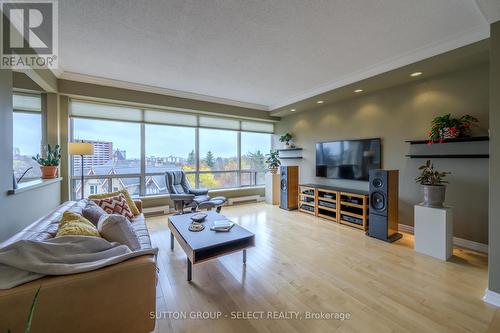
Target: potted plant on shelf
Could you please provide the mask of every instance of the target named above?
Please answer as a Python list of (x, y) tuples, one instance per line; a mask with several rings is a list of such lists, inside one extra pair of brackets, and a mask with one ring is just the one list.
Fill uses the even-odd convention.
[(279, 141), (283, 143), (284, 142), (286, 146), (286, 148), (290, 148), (290, 142), (292, 139), (292, 135), (290, 133), (286, 133), (280, 137), (279, 140)]
[(278, 169), (281, 164), (280, 160), (279, 159), (279, 151), (277, 150), (271, 150), (269, 154), (266, 154), (267, 159), (265, 161), (269, 170), (272, 174), (276, 174)]
[(432, 120), (432, 127), (429, 133), (429, 143), (440, 142), (444, 142), (445, 139), (464, 137), (470, 136), (470, 128), (472, 127), (473, 123), (478, 122), (478, 119), (468, 114), (457, 118), (452, 117), (450, 113), (445, 115), (436, 117)]
[(59, 145), (55, 145), (54, 150), (49, 143), (46, 150), (46, 158), (44, 158), (38, 154), (31, 158), (36, 161), (40, 166), (41, 171), (42, 175), (41, 179), (49, 179), (56, 178), (58, 173), (58, 167), (60, 162), (61, 156), (61, 149)]
[(418, 168), (421, 170), (421, 175), (414, 180), (418, 183), (422, 185), (424, 200), (423, 205), (429, 207), (442, 207), (445, 200), (446, 185), (447, 181), (443, 180), (447, 175), (452, 174), (449, 172), (440, 172), (434, 169), (433, 163), (428, 159), (426, 163)]

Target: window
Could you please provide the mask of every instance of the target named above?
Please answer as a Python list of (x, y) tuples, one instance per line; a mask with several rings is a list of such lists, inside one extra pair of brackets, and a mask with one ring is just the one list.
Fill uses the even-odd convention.
[(205, 188), (229, 188), (238, 186), (238, 172), (239, 168), (238, 161), (238, 132), (234, 131), (213, 129), (199, 129), (200, 153), (200, 187)]
[(243, 132), (241, 134), (241, 167), (242, 171), (241, 178), (241, 185), (250, 185), (254, 184), (259, 185), (265, 183), (265, 173), (267, 168), (265, 162), (265, 154), (269, 153), (271, 146), (270, 134), (261, 133)]
[(81, 182), (79, 178), (83, 169), (85, 177), (84, 191), (85, 195), (127, 189), (131, 194), (135, 193), (139, 196), (140, 190), (140, 183), (139, 179), (141, 162), (141, 133), (140, 124), (136, 123), (102, 120), (74, 118), (72, 122), (73, 127), (72, 136), (74, 141), (91, 142), (94, 146), (94, 154), (89, 156), (83, 156), (83, 165), (81, 156), (73, 156), (72, 161), (73, 169), (72, 176), (78, 176), (74, 180), (74, 196), (78, 198), (81, 196)]
[[(196, 171), (195, 134), (195, 128), (160, 125), (153, 125), (147, 124), (145, 127), (145, 148), (146, 168), (145, 191), (146, 195), (167, 194), (165, 179), (163, 172), (174, 170), (182, 170), (188, 173), (193, 173)], [(191, 185), (195, 186), (194, 180)]]
[(42, 139), (42, 123), (41, 100), (40, 95), (31, 95), (14, 93), (13, 98), (13, 170), (17, 179), (28, 169), (33, 168), (28, 171), (23, 179), (36, 178), (41, 176), (40, 168), (37, 162), (31, 157), (41, 153)]
[[(125, 188), (134, 196), (167, 194), (164, 173), (169, 170), (183, 170), (193, 187), (209, 189), (259, 185), (264, 183), (265, 164), (264, 155), (269, 152), (273, 128), (273, 124), (232, 118), (212, 117), (186, 112), (143, 109), (125, 106), (96, 104), (80, 101), (71, 101), (72, 141), (82, 140), (94, 143), (94, 156), (84, 156), (83, 167), (85, 178), (85, 194), (101, 193)], [(80, 185), (81, 159), (76, 155), (73, 159), (73, 170), (72, 177), (75, 190), (73, 196), (78, 198), (81, 194)]]
[(94, 195), (92, 194), (96, 194), (98, 193), (97, 190), (98, 186), (96, 185), (90, 185), (89, 188), (89, 194)]

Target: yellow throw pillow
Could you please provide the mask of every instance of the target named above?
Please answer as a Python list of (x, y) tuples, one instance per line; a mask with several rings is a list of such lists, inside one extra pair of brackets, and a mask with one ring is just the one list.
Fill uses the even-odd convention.
[(68, 236), (66, 235), (89, 236), (101, 237), (98, 231), (95, 226), (93, 226), (90, 222), (86, 223), (78, 220), (70, 220), (59, 226), (59, 228), (55, 237)]
[(84, 224), (86, 224), (90, 226), (94, 226), (92, 223), (81, 215), (78, 214), (70, 211), (65, 211), (59, 223), (59, 228), (68, 222), (73, 221), (78, 221)]
[(123, 194), (125, 197), (127, 203), (133, 215), (136, 216), (140, 215), (140, 212), (127, 190), (121, 190), (115, 192), (99, 194), (89, 196), (88, 199), (92, 200), (95, 199), (102, 199), (119, 196), (119, 194)]

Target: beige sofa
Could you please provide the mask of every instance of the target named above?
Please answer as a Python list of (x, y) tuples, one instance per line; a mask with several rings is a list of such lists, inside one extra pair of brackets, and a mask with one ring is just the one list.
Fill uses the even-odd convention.
[[(8, 290), (0, 290), (0, 332), (6, 332), (9, 328), (12, 333), (23, 332), (31, 303), (37, 289), (41, 287), (37, 304), (33, 317), (31, 332), (66, 332), (149, 332), (154, 329), (155, 321), (150, 314), (155, 311), (157, 275), (155, 257), (151, 255), (145, 255), (94, 271), (70, 275), (45, 277)], [(0, 245), (0, 247), (20, 239), (44, 240), (54, 236), (63, 212), (69, 210), (80, 213), (87, 203), (84, 199), (77, 202), (66, 202), (46, 216), (38, 220)], [(150, 238), (142, 213), (131, 222), (143, 248), (151, 247)], [(139, 209), (141, 205), (137, 202)]]

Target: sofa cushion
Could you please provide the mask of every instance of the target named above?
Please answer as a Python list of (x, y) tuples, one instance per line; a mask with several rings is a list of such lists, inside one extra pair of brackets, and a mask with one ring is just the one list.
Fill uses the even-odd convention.
[(98, 222), (97, 228), (102, 237), (111, 242), (116, 242), (127, 246), (133, 251), (141, 250), (141, 246), (139, 240), (132, 226), (130, 221), (125, 217), (121, 215), (117, 214), (112, 214), (110, 215), (106, 214), (102, 215)]
[(86, 207), (82, 210), (82, 215), (96, 226), (97, 226), (98, 223), (100, 218), (107, 213), (93, 201), (89, 201)]
[(94, 201), (97, 199), (101, 199), (115, 197), (119, 195), (119, 194), (123, 194), (131, 211), (134, 216), (139, 216), (140, 212), (127, 190), (123, 190), (119, 191), (108, 193), (93, 195), (89, 196), (89, 199)]
[(131, 225), (136, 235), (137, 236), (142, 249), (150, 249), (152, 248), (151, 241), (148, 229), (146, 225), (146, 221), (144, 216), (145, 215), (141, 214), (132, 220), (131, 221)]
[(119, 214), (124, 216), (130, 220), (134, 217), (130, 207), (127, 202), (125, 196), (121, 193), (118, 195), (113, 197), (98, 199), (92, 199), (95, 203), (103, 209), (106, 213), (111, 214)]

